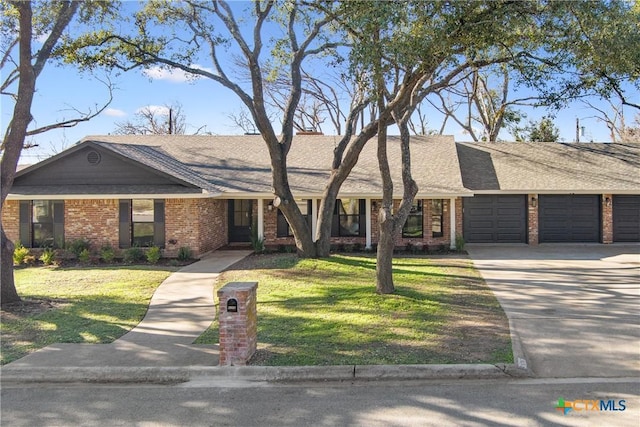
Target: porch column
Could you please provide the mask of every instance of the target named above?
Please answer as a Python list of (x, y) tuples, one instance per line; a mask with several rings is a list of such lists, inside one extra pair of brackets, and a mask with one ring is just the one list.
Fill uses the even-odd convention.
[(318, 200), (314, 198), (312, 199), (311, 214), (311, 226), (312, 240), (314, 243), (317, 239), (316, 232), (317, 234), (317, 229), (318, 207)]
[(456, 214), (455, 210), (456, 200), (455, 198), (449, 198), (450, 226), (450, 249), (456, 249)]
[(365, 249), (371, 249), (372, 245), (372, 231), (371, 208), (371, 199), (365, 199), (366, 221), (366, 238)]
[(257, 210), (258, 215), (257, 222), (257, 232), (258, 236), (260, 239), (264, 239), (264, 200), (260, 198), (258, 199)]

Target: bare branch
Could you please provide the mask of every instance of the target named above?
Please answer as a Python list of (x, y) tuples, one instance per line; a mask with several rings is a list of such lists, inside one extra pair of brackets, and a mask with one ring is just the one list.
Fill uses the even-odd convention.
[(111, 103), (113, 99), (113, 86), (110, 81), (106, 82), (98, 79), (100, 81), (107, 87), (109, 92), (108, 99), (101, 107), (96, 107), (96, 111), (84, 113), (74, 108), (73, 110), (80, 114), (80, 117), (59, 122), (37, 128), (26, 132), (26, 136), (32, 136), (46, 132), (54, 129), (67, 128), (73, 127), (81, 123), (86, 122), (94, 118), (103, 112)]

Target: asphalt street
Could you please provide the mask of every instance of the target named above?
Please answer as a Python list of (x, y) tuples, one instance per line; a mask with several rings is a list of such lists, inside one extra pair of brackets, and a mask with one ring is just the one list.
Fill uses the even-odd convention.
[[(133, 385), (101, 384), (2, 386), (2, 426), (46, 426), (290, 426), (440, 426), (600, 426), (637, 427), (640, 419), (640, 382), (636, 379), (564, 379), (483, 380), (362, 382), (277, 384), (251, 381), (198, 379), (185, 383), (170, 385)], [(559, 399), (573, 403), (576, 408), (566, 413), (556, 408)], [(599, 409), (601, 399), (609, 410), (594, 410), (591, 402), (596, 401)]]

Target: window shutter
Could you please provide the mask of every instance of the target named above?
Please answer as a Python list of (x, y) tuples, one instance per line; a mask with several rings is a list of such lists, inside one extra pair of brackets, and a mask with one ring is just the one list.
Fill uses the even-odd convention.
[(131, 200), (120, 200), (119, 207), (119, 248), (129, 248), (131, 245)]
[(165, 204), (164, 200), (154, 200), (154, 245), (161, 248), (165, 248)]
[(366, 203), (365, 199), (359, 199), (359, 236), (364, 237), (362, 236), (366, 236)]
[(26, 247), (32, 247), (32, 240), (31, 236), (32, 230), (32, 206), (31, 201), (24, 200), (19, 202), (19, 239), (21, 244)]
[(55, 247), (61, 248), (64, 247), (64, 201), (53, 201), (53, 233), (54, 243)]

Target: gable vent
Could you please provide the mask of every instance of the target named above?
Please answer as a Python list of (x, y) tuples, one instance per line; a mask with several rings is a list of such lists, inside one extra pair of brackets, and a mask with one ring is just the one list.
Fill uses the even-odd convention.
[(101, 154), (96, 151), (90, 151), (87, 155), (87, 159), (88, 163), (92, 165), (96, 165), (100, 163), (101, 159)]

